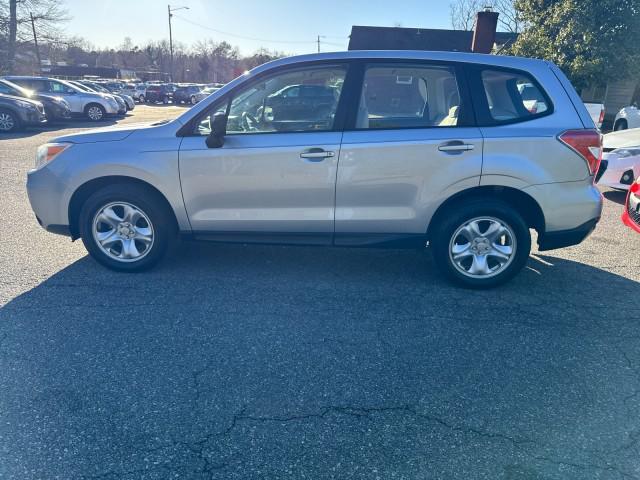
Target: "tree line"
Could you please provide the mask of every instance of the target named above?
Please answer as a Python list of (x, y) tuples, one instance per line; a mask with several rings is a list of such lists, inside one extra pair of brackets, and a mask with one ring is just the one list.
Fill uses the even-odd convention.
[(225, 41), (201, 40), (190, 46), (175, 41), (173, 47), (174, 53), (172, 66), (168, 40), (150, 41), (141, 45), (135, 45), (129, 37), (125, 37), (120, 45), (114, 48), (97, 48), (86, 39), (65, 35), (63, 28), (70, 16), (60, 0), (0, 0), (0, 74), (39, 74), (42, 59), (47, 60), (53, 65), (63, 62), (68, 65), (82, 65), (90, 67), (106, 67), (138, 71), (171, 73), (175, 82), (228, 82), (244, 71), (284, 55), (283, 53), (262, 48), (250, 55), (241, 55), (238, 48)]

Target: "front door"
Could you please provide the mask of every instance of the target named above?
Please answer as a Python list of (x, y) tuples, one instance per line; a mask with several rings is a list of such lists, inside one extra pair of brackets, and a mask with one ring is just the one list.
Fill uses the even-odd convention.
[[(330, 244), (334, 227), (335, 185), (342, 132), (335, 121), (347, 67), (339, 65), (318, 65), (310, 67), (286, 69), (243, 85), (215, 102), (197, 121), (190, 135), (183, 139), (180, 149), (180, 174), (184, 200), (193, 231), (198, 235), (228, 240), (256, 240)], [(333, 100), (328, 108), (298, 112), (281, 99), (293, 86), (318, 85), (334, 92)], [(219, 148), (208, 148), (205, 141), (215, 114), (226, 114), (228, 119), (224, 145)], [(318, 101), (326, 102), (326, 97), (319, 97)]]

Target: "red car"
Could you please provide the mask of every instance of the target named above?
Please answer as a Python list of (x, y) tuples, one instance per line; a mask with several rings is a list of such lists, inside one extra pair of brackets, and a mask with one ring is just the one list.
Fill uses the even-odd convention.
[(623, 211), (622, 222), (640, 234), (640, 176), (630, 188), (624, 212)]

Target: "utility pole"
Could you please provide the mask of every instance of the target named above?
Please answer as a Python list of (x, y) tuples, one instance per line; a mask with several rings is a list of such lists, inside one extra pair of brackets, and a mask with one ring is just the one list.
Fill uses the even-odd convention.
[(188, 9), (190, 8), (185, 6), (173, 8), (169, 5), (167, 5), (168, 15), (169, 31), (170, 53), (170, 71), (171, 81), (173, 81), (174, 59), (173, 45), (172, 38), (172, 16), (173, 16), (172, 12), (184, 9)]
[(30, 11), (30, 16), (32, 27), (34, 41), (37, 61), (38, 63), (38, 73), (40, 73), (42, 66), (41, 59), (37, 37), (37, 35), (35, 25), (35, 20), (32, 13)]
[(171, 21), (172, 17), (171, 8), (169, 4), (168, 7), (168, 16), (169, 30), (170, 52), (170, 75), (172, 78), (173, 74), (173, 53), (172, 32), (172, 23)]
[(321, 38), (326, 38), (325, 36), (319, 35), (317, 37), (317, 52), (320, 53), (321, 51)]

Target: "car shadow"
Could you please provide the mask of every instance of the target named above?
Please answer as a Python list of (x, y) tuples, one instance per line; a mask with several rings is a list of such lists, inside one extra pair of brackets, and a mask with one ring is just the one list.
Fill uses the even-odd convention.
[(627, 192), (618, 190), (609, 190), (604, 192), (603, 191), (603, 195), (606, 199), (621, 205), (625, 204), (627, 196)]
[[(261, 461), (261, 478), (275, 478), (300, 457), (300, 445), (305, 444), (304, 477), (321, 478), (328, 462), (348, 465), (364, 456), (388, 477), (406, 477), (402, 466), (426, 457), (451, 479), (457, 470), (496, 468), (486, 478), (500, 478), (502, 465), (512, 464), (514, 447), (546, 458), (551, 451), (567, 465), (594, 449), (612, 450), (612, 443), (637, 427), (638, 410), (625, 400), (635, 393), (638, 381), (630, 364), (639, 350), (640, 328), (636, 320), (638, 283), (617, 274), (551, 255), (532, 254), (526, 269), (508, 284), (490, 291), (465, 290), (442, 281), (428, 255), (417, 251), (197, 244), (184, 242), (160, 267), (142, 274), (119, 274), (103, 268), (85, 256), (0, 308), (0, 347), (4, 452), (6, 473), (29, 471), (40, 478), (93, 478), (109, 471), (109, 478), (133, 478), (126, 473), (156, 468), (160, 479), (196, 472), (205, 456), (226, 473), (218, 478), (247, 478), (245, 469), (253, 461)], [(552, 478), (557, 464), (537, 462), (535, 478)], [(584, 460), (612, 465), (621, 459), (600, 456)], [(483, 446), (456, 457), (457, 445), (478, 445)], [(491, 466), (474, 462), (490, 453)]]

